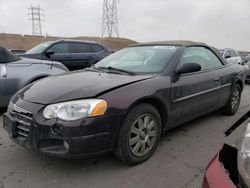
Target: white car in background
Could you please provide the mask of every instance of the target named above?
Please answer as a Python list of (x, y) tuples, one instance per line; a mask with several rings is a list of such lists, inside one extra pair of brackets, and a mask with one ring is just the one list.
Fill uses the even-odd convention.
[(236, 50), (228, 48), (224, 49), (219, 50), (219, 51), (223, 58), (227, 60), (229, 63), (242, 64), (242, 60), (239, 54)]

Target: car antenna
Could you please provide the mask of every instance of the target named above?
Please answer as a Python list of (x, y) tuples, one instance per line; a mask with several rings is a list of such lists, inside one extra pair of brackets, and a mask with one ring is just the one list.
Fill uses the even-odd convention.
[(225, 136), (228, 136), (236, 129), (245, 121), (250, 117), (250, 109), (248, 112), (244, 114), (241, 118), (237, 120), (234, 124), (224, 131)]
[[(51, 57), (54, 53), (55, 52), (50, 51), (52, 52), (47, 52), (46, 51), (45, 56), (50, 59)], [(51, 68), (52, 70), (53, 64), (54, 63), (52, 59)]]
[(52, 70), (53, 66), (54, 61), (52, 60), (51, 67)]

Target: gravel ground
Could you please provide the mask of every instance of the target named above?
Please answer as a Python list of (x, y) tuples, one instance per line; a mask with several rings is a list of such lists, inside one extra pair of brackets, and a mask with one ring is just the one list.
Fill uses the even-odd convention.
[(224, 143), (228, 143), (237, 146), (240, 140), (241, 135), (245, 128), (246, 124), (236, 130), (233, 134), (226, 138), (224, 137), (223, 132), (225, 128), (229, 126), (245, 112), (250, 109), (250, 86), (246, 86), (242, 96), (241, 105), (237, 114), (229, 117), (223, 115), (218, 111), (209, 114), (188, 123), (168, 132), (162, 139), (158, 148), (150, 160), (140, 165), (132, 167), (128, 167), (110, 155), (103, 156), (98, 158), (85, 160), (66, 160), (48, 157), (33, 152), (25, 149), (13, 143), (9, 138), (7, 134), (2, 127), (2, 118), (0, 114), (0, 188), (43, 188), (58, 187), (63, 188), (74, 187), (99, 187), (103, 188), (118, 187), (127, 188), (132, 187), (141, 188), (154, 187), (181, 188), (179, 187), (196, 188), (201, 187), (204, 169), (209, 161)]

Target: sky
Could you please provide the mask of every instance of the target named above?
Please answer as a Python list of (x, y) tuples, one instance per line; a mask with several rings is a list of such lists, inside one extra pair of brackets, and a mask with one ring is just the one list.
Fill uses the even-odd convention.
[[(169, 40), (190, 40), (204, 42), (218, 48), (231, 48), (250, 51), (250, 0), (120, 0), (117, 4), (118, 11), (119, 33), (120, 37), (127, 38), (141, 42)], [(28, 9), (31, 5), (36, 6), (40, 5), (43, 10), (44, 18), (44, 22), (42, 22), (43, 34), (47, 34), (53, 36), (69, 37), (84, 36), (101, 36), (102, 20), (103, 0), (0, 0), (0, 33), (7, 33), (28, 34), (32, 34), (31, 20), (29, 22)]]

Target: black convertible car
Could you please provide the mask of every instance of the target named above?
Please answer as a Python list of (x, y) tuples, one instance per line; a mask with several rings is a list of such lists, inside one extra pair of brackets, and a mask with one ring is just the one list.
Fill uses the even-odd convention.
[(243, 65), (231, 64), (222, 59), (215, 49), (204, 44), (186, 41), (171, 41), (169, 42), (162, 42), (138, 44), (119, 51), (109, 56), (90, 68), (84, 70), (51, 77), (32, 84), (21, 90), (13, 96), (9, 105), (8, 111), (4, 116), (4, 127), (9, 133), (12, 139), (19, 144), (48, 155), (63, 157), (86, 157), (98, 155), (113, 151), (118, 158), (130, 165), (141, 163), (150, 157), (155, 150), (163, 132), (204, 114), (220, 108), (225, 114), (233, 115), (238, 109), (245, 80), (245, 73)]

